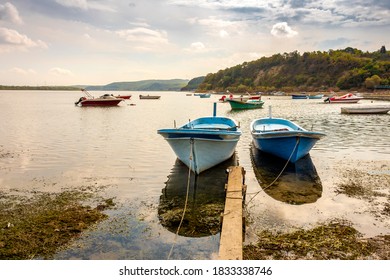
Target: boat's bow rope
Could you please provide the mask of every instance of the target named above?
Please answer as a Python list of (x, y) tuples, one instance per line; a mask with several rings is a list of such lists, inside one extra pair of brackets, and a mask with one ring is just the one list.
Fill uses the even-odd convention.
[(168, 257), (168, 261), (169, 260), (173, 251), (174, 246), (175, 246), (180, 229), (184, 220), (185, 213), (187, 208), (189, 194), (190, 184), (191, 174), (191, 170), (193, 158), (193, 152), (194, 140), (192, 137), (190, 140), (190, 148), (189, 161), (190, 159), (189, 167), (187, 183), (187, 186), (186, 195), (184, 207), (181, 219), (175, 235), (174, 242), (171, 247)]
[(248, 203), (245, 204), (245, 208), (247, 208), (248, 204), (261, 192), (267, 189), (273, 185), (279, 178), (283, 173), (286, 168), (292, 157), (295, 152), (296, 148), (297, 148), (300, 141), (300, 137), (297, 137), (295, 145), (293, 150), (286, 163), (276, 178), (267, 186), (258, 191), (258, 192), (252, 194), (254, 194), (251, 198)]

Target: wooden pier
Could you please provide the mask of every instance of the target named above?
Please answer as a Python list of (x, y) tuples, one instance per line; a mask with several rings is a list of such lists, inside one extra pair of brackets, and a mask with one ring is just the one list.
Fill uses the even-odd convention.
[(244, 184), (244, 174), (245, 172), (243, 168), (238, 166), (229, 167), (228, 183), (227, 184), (225, 206), (223, 216), (218, 259), (223, 260), (243, 260), (243, 254), (244, 226), (243, 217), (243, 202), (245, 197), (246, 187)]

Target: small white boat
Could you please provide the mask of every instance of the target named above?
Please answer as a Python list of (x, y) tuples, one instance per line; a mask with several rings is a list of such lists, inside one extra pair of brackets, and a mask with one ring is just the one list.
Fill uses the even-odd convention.
[(160, 99), (161, 96), (157, 95), (151, 95), (147, 94), (149, 95), (139, 95), (139, 99)]
[(189, 122), (179, 128), (161, 129), (156, 132), (161, 135), (169, 144), (177, 157), (195, 173), (198, 174), (232, 157), (235, 151), (236, 146), (241, 135), (241, 131), (234, 120), (230, 118), (215, 116), (209, 117), (202, 117)]
[(390, 110), (390, 105), (368, 105), (366, 106), (357, 106), (345, 107), (341, 107), (341, 113), (346, 114), (387, 114)]

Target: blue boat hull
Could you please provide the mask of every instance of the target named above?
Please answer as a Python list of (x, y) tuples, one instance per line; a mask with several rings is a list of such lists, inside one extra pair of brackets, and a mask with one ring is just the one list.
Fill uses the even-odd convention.
[(264, 103), (264, 101), (258, 100), (239, 101), (237, 101), (239, 100), (228, 100), (232, 110), (238, 110), (251, 109), (255, 109), (262, 108)]
[(207, 117), (195, 120), (179, 128), (171, 129), (161, 129), (157, 131), (167, 141), (178, 158), (191, 169), (194, 173), (198, 174), (230, 158), (234, 154), (236, 146), (241, 135), (241, 131), (237, 129), (236, 123), (231, 118), (217, 117)]
[(322, 94), (318, 94), (320, 95), (316, 95), (310, 96), (309, 94), (308, 98), (311, 99), (322, 99), (324, 95)]
[(251, 123), (251, 132), (253, 141), (256, 148), (264, 152), (269, 153), (294, 163), (309, 153), (310, 151), (319, 139), (326, 135), (322, 133), (307, 131), (294, 123), (287, 120), (281, 119), (264, 118), (256, 120)]
[(292, 95), (292, 99), (307, 99), (308, 97), (309, 96), (303, 95)]

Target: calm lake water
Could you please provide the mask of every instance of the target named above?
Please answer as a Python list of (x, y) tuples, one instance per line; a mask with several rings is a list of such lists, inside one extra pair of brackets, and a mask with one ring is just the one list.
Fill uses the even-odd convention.
[[(107, 212), (109, 218), (87, 232), (66, 250), (58, 253), (55, 259), (167, 259), (172, 247), (171, 259), (214, 259), (218, 253), (219, 233), (217, 225), (224, 200), (225, 169), (231, 165), (238, 164), (246, 169), (245, 182), (248, 187), (246, 200), (250, 223), (247, 229), (245, 243), (255, 241), (255, 231), (265, 229), (281, 231), (289, 231), (300, 227), (309, 228), (332, 219), (343, 219), (348, 221), (366, 237), (390, 233), (389, 217), (381, 212), (384, 206), (390, 202), (390, 187), (383, 178), (390, 175), (390, 115), (340, 115), (340, 104), (326, 104), (320, 100), (293, 100), (288, 97), (262, 96), (266, 106), (262, 109), (232, 112), (228, 103), (218, 103), (217, 114), (231, 117), (240, 123), (243, 133), (237, 147), (235, 157), (195, 178), (191, 177), (191, 188), (187, 224), (176, 238), (175, 229), (185, 197), (188, 175), (188, 169), (180, 162), (163, 138), (155, 132), (159, 129), (173, 127), (174, 121), (180, 126), (191, 119), (212, 114), (213, 103), (218, 101), (219, 95), (204, 99), (179, 92), (149, 92), (161, 96), (161, 100), (139, 100), (137, 92), (132, 92), (133, 98), (117, 107), (105, 108), (81, 108), (73, 105), (82, 96), (80, 92), (34, 91), (0, 91), (0, 192), (19, 193), (37, 191), (49, 192), (93, 187), (101, 190), (103, 197), (113, 197), (118, 207)], [(267, 187), (283, 168), (284, 162), (260, 153), (252, 147), (249, 125), (253, 119), (268, 116), (268, 106), (272, 106), (272, 116), (293, 120), (306, 129), (323, 132), (328, 135), (318, 142), (307, 157), (295, 165), (289, 165), (274, 186)], [(338, 185), (350, 177), (358, 177), (364, 174), (377, 182), (376, 190), (384, 195), (370, 199), (352, 198), (337, 192)], [(370, 100), (362, 100), (360, 104), (369, 104)]]

